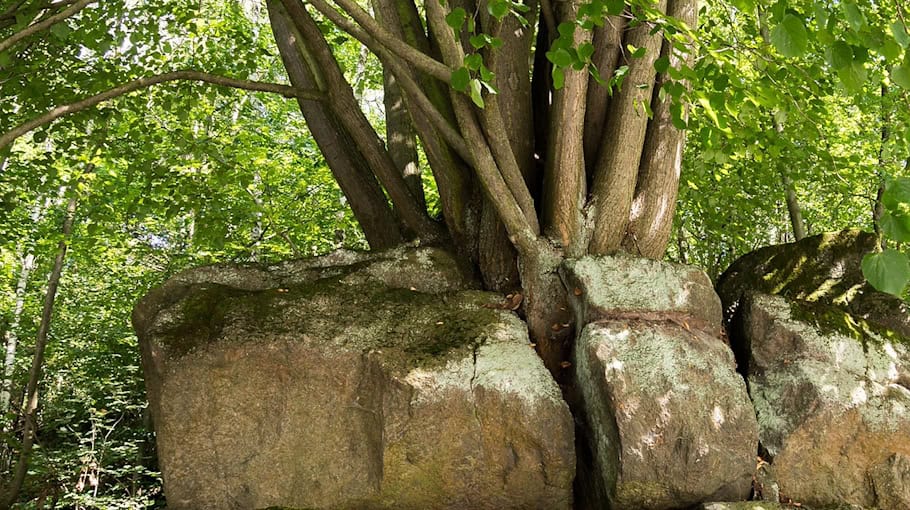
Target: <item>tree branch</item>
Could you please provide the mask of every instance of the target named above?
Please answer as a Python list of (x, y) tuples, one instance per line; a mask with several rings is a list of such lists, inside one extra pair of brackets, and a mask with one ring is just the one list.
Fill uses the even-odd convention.
[(383, 185), (402, 219), (412, 231), (425, 240), (430, 240), (441, 237), (442, 233), (436, 223), (429, 218), (425, 209), (412, 193), (402, 175), (398, 170), (381, 140), (362, 112), (353, 95), (353, 91), (343, 75), (324, 36), (300, 0), (283, 0), (283, 4), (309, 52), (325, 82), (330, 106), (338, 119), (351, 136), (355, 145), (367, 162), (373, 173)]
[(38, 32), (42, 31), (59, 22), (74, 15), (90, 4), (97, 0), (79, 0), (79, 1), (63, 11), (40, 22), (30, 26), (14, 34), (8, 38), (0, 42), (0, 52), (7, 50), (19, 41)]
[[(534, 229), (519, 205), (512, 191), (504, 180), (472, 109), (465, 96), (459, 93), (453, 93), (453, 104), (459, 125), (473, 155), (472, 164), (485, 192), (495, 207), (508, 232), (510, 240), (522, 256), (530, 254), (535, 249), (538, 232)], [(426, 3), (428, 21), (439, 43), (442, 54), (447, 64), (454, 66), (463, 62), (464, 57), (463, 49), (455, 38), (452, 29), (447, 25), (442, 6), (434, 1)]]
[(297, 98), (315, 100), (324, 100), (324, 94), (318, 91), (296, 89), (288, 85), (242, 80), (196, 71), (184, 70), (140, 78), (98, 94), (73, 103), (59, 106), (0, 135), (0, 148), (7, 146), (15, 139), (38, 127), (49, 123), (65, 115), (78, 112), (87, 109), (125, 94), (157, 84), (174, 81), (197, 81), (222, 86), (254, 91), (276, 93), (289, 98)]
[(313, 7), (336, 25), (369, 48), (375, 53), (379, 52), (378, 46), (384, 47), (419, 70), (444, 82), (448, 83), (451, 77), (451, 70), (447, 66), (406, 43), (381, 27), (378, 22), (356, 4), (348, 0), (336, 0), (336, 2), (354, 18), (356, 23), (345, 17), (323, 0), (307, 0)]

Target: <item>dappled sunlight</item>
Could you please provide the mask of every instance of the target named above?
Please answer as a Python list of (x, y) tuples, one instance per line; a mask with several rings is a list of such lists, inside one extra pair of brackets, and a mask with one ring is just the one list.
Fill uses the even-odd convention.
[(851, 392), (851, 401), (855, 407), (864, 404), (868, 401), (868, 397), (865, 389), (861, 384)]
[(719, 430), (723, 425), (725, 421), (724, 411), (719, 406), (715, 406), (712, 413), (712, 422), (715, 430)]

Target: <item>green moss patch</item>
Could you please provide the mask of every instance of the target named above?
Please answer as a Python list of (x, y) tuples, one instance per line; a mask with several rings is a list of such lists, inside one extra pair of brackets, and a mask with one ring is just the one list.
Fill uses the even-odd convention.
[(393, 368), (406, 370), (416, 366), (439, 366), (453, 358), (462, 358), (483, 343), (490, 328), (501, 321), (505, 312), (488, 307), (501, 298), (493, 294), (474, 291), (434, 294), (389, 287), (377, 282), (367, 280), (344, 284), (342, 275), (325, 278), (293, 287), (258, 291), (244, 291), (222, 285), (206, 284), (192, 285), (185, 295), (159, 317), (156, 337), (166, 348), (170, 356), (179, 357), (209, 344), (230, 340), (234, 342), (255, 341), (278, 336), (331, 343), (339, 348), (364, 352), (383, 351), (382, 360)]

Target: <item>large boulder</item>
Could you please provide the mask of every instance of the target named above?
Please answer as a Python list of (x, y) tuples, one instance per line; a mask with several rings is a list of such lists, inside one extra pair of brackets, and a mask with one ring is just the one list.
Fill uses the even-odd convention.
[(589, 494), (583, 504), (590, 508), (634, 509), (638, 510), (682, 508), (705, 501), (746, 500), (749, 494), (757, 449), (756, 419), (742, 377), (736, 373), (732, 352), (721, 337), (720, 303), (704, 273), (689, 267), (621, 256), (583, 258), (565, 263), (562, 271), (581, 330), (574, 353), (575, 385), (581, 393), (589, 465), (580, 469), (581, 483)]
[(910, 508), (910, 344), (898, 334), (882, 334), (881, 329), (834, 306), (795, 300), (755, 292), (746, 294), (741, 303), (734, 341), (741, 342), (748, 382), (758, 419), (760, 441), (782, 497), (814, 508), (848, 504), (886, 509)]
[(791, 299), (839, 306), (855, 316), (910, 338), (910, 308), (899, 298), (878, 292), (867, 283), (861, 269), (861, 262), (864, 255), (878, 250), (879, 238), (876, 234), (855, 230), (845, 230), (813, 236), (796, 242), (765, 247), (740, 257), (718, 278), (717, 291), (723, 303), (725, 318), (729, 321), (735, 317), (741, 300), (749, 291), (780, 295)]
[(570, 509), (575, 466), (573, 420), (559, 390), (528, 342), (526, 326), (493, 294), (471, 290), (473, 283), (446, 252), (420, 247), (370, 256), (349, 253), (267, 267), (217, 266), (183, 272), (141, 300), (134, 313), (169, 509), (331, 508), (474, 509), (525, 508)]

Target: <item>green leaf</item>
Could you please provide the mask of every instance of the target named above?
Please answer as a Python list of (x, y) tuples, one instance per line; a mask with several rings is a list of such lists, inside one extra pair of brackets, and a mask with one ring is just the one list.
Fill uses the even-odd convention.
[(69, 35), (72, 31), (69, 26), (65, 23), (60, 22), (50, 27), (50, 31), (55, 37), (61, 41), (65, 41)]
[(817, 2), (814, 5), (815, 18), (818, 26), (823, 28), (827, 23), (830, 14), (825, 4)]
[(459, 32), (467, 17), (467, 13), (464, 8), (460, 8), (453, 9), (445, 18), (446, 23), (452, 28)]
[(569, 67), (575, 60), (572, 54), (567, 50), (563, 48), (557, 48), (559, 49), (548, 51), (546, 54), (547, 59), (556, 66), (561, 67)]
[(903, 205), (910, 204), (910, 177), (897, 177), (887, 181), (884, 192), (882, 196), (882, 203), (885, 208), (892, 211), (899, 211)]
[(854, 31), (860, 31), (866, 22), (865, 17), (859, 8), (855, 3), (844, 3), (845, 15), (848, 23)]
[(780, 24), (773, 29), (771, 35), (771, 42), (780, 53), (786, 57), (799, 57), (806, 53), (808, 45), (808, 37), (807, 32), (802, 20), (793, 14), (786, 14)]
[(485, 86), (492, 82), (496, 75), (492, 72), (485, 66), (481, 64), (479, 70), (480, 75), (481, 79)]
[(853, 52), (850, 46), (842, 41), (836, 41), (831, 47), (826, 50), (826, 59), (831, 66), (836, 69), (841, 69), (853, 64)]
[(588, 62), (593, 54), (594, 52), (594, 48), (593, 44), (589, 43), (584, 43), (578, 47), (577, 52), (578, 56), (581, 61)]
[(487, 43), (487, 36), (484, 34), (477, 34), (469, 37), (469, 42), (472, 47), (476, 49), (480, 49), (484, 47)]
[(607, 14), (616, 16), (622, 14), (625, 8), (625, 4), (624, 0), (605, 0), (605, 5)]
[(488, 3), (488, 13), (496, 19), (501, 20), (504, 16), (508, 14), (509, 10), (509, 2), (504, 0), (495, 0)]
[(663, 73), (666, 72), (669, 66), (669, 59), (667, 56), (663, 56), (655, 60), (654, 65), (655, 70), (659, 73)]
[(895, 40), (901, 47), (906, 48), (910, 45), (910, 35), (908, 35), (906, 28), (903, 23), (899, 21), (894, 21), (890, 26), (890, 28)]
[(483, 57), (478, 53), (473, 53), (468, 55), (464, 59), (464, 65), (470, 70), (475, 71), (479, 69), (483, 64)]
[(900, 45), (893, 40), (887, 38), (879, 49), (879, 53), (887, 60), (893, 61), (897, 59), (900, 55), (901, 49)]
[(567, 22), (562, 22), (557, 27), (560, 37), (571, 39), (573, 38), (576, 27), (575, 23)]
[(891, 80), (896, 84), (907, 90), (910, 90), (910, 66), (906, 61), (902, 65), (894, 66), (891, 71)]
[(484, 102), (481, 91), (482, 90), (482, 86), (481, 82), (477, 79), (470, 80), (470, 87), (469, 94), (474, 104), (480, 108), (484, 108)]
[(877, 290), (897, 296), (900, 296), (910, 277), (910, 263), (907, 256), (895, 250), (889, 249), (881, 253), (867, 254), (863, 259), (861, 264), (863, 273), (868, 282)]
[(461, 67), (453, 72), (451, 78), (450, 83), (453, 89), (462, 92), (466, 91), (469, 83), (471, 79), (469, 70), (465, 67)]
[(637, 48), (631, 44), (627, 44), (627, 49), (630, 53), (630, 58), (637, 59), (642, 58), (645, 54), (648, 48), (644, 47)]
[(866, 70), (860, 62), (854, 61), (848, 66), (837, 71), (838, 75), (848, 92), (852, 93), (856, 93), (861, 91), (867, 78)]
[(879, 224), (884, 235), (891, 239), (901, 242), (906, 242), (910, 241), (910, 216), (903, 214), (895, 214), (891, 211), (886, 209), (879, 220)]
[(553, 82), (553, 86), (555, 90), (560, 90), (564, 85), (565, 77), (563, 69), (554, 66), (551, 73)]

